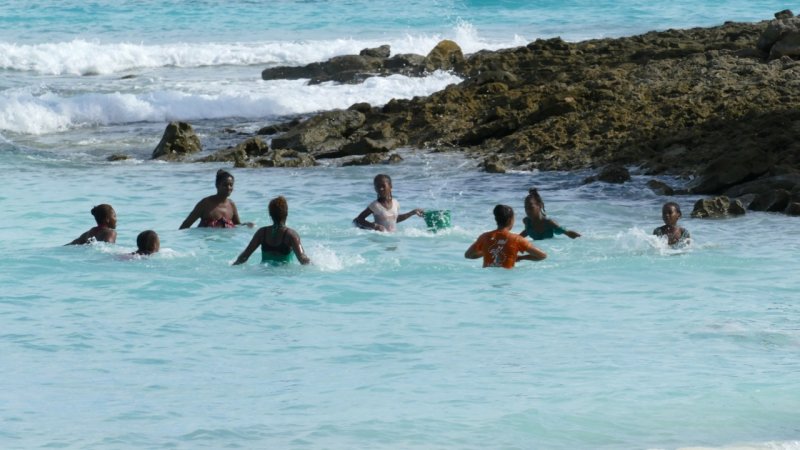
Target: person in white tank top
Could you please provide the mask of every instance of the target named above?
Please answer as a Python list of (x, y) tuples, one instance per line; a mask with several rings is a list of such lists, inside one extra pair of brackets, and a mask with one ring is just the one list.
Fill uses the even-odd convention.
[[(417, 208), (403, 214), (399, 214), (399, 202), (392, 197), (392, 181), (388, 174), (380, 174), (375, 176), (373, 183), (378, 198), (373, 202), (352, 221), (358, 228), (380, 231), (392, 232), (396, 230), (396, 224), (405, 220), (413, 216), (423, 216), (424, 210)], [(374, 223), (366, 220), (370, 215), (374, 215)]]

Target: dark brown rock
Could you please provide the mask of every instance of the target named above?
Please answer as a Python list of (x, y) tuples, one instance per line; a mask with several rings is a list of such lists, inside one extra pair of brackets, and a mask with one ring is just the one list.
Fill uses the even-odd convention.
[(317, 164), (313, 156), (309, 154), (292, 150), (278, 149), (270, 152), (266, 155), (245, 163), (241, 162), (241, 167), (287, 167), (294, 168), (311, 167)]
[(349, 142), (348, 138), (352, 132), (364, 124), (365, 117), (362, 113), (352, 110), (338, 110), (321, 113), (301, 123), (284, 134), (275, 137), (272, 141), (272, 147), (280, 149), (290, 149), (303, 152), (318, 153), (324, 153), (332, 151), (336, 151)]
[(786, 214), (792, 216), (800, 216), (800, 202), (791, 202), (787, 207), (784, 212)]
[(370, 48), (362, 49), (359, 53), (360, 56), (365, 56), (375, 58), (380, 58), (384, 59), (389, 57), (391, 52), (390, 51), (390, 45), (383, 45), (375, 48)]
[(458, 73), (464, 72), (466, 61), (460, 47), (454, 41), (448, 40), (443, 40), (438, 43), (428, 54), (425, 59), (425, 66), (428, 71), (442, 70), (449, 71), (454, 71)]
[(591, 177), (584, 180), (584, 184), (586, 184), (597, 181), (615, 184), (621, 184), (630, 181), (631, 177), (627, 168), (619, 165), (610, 165), (603, 168), (597, 176)]
[(106, 158), (106, 160), (111, 162), (127, 160), (131, 158), (128, 155), (124, 154), (112, 154)]
[(773, 164), (771, 158), (758, 149), (746, 149), (736, 153), (722, 156), (711, 162), (696, 180), (691, 183), (689, 188), (691, 192), (699, 194), (716, 194), (724, 191), (730, 187), (756, 179), (767, 172)]
[(202, 149), (200, 141), (196, 135), (191, 125), (185, 122), (171, 122), (167, 126), (161, 140), (152, 153), (152, 159), (179, 160), (192, 153), (198, 152)]
[(665, 183), (658, 180), (649, 180), (647, 183), (647, 187), (651, 189), (655, 193), (659, 195), (666, 196), (670, 196), (674, 195), (675, 190)]
[(268, 152), (269, 148), (268, 144), (258, 137), (254, 137), (248, 139), (234, 147), (230, 147), (216, 152), (208, 156), (198, 159), (197, 162), (237, 162), (243, 166), (246, 166), (246, 160), (264, 155)]
[(757, 195), (755, 199), (749, 204), (748, 209), (756, 211), (777, 212), (783, 212), (789, 205), (791, 198), (790, 192), (784, 189), (774, 189)]
[(722, 218), (732, 216), (736, 216), (745, 214), (745, 210), (742, 204), (737, 200), (731, 201), (727, 196), (720, 196), (712, 198), (698, 200), (695, 204), (690, 217), (697, 218)]

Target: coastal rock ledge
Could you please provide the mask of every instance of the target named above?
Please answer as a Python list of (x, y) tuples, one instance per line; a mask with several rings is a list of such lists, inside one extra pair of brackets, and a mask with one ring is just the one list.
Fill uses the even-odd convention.
[[(800, 173), (800, 61), (800, 20), (789, 11), (782, 11), (775, 20), (756, 23), (726, 23), (717, 27), (651, 32), (637, 36), (569, 43), (558, 38), (534, 41), (526, 46), (496, 51), (483, 51), (467, 56), (456, 70), (465, 80), (426, 97), (391, 101), (381, 107), (358, 106), (359, 117), (342, 133), (343, 139), (328, 138), (326, 145), (315, 149), (289, 137), (310, 132), (313, 122), (335, 113), (328, 112), (302, 122), (272, 140), (290, 149), (315, 153), (314, 157), (336, 157), (354, 154), (354, 139), (361, 141), (361, 154), (402, 146), (440, 151), (462, 151), (481, 161), (486, 170), (501, 171), (507, 169), (572, 170), (634, 164), (648, 174), (670, 174), (695, 177), (689, 193), (719, 196), (734, 187), (757, 180)], [(794, 208), (800, 197), (798, 185), (786, 186), (784, 177), (780, 189), (788, 194), (786, 201), (749, 201), (750, 209), (766, 204), (772, 211), (783, 205)], [(363, 139), (374, 136), (394, 140), (379, 149)], [(777, 195), (761, 185), (759, 195)]]
[[(687, 193), (702, 195), (736, 195), (747, 209), (799, 214), (800, 192), (800, 60), (800, 20), (789, 11), (781, 11), (774, 20), (755, 23), (726, 23), (717, 27), (651, 32), (637, 36), (570, 43), (557, 38), (535, 41), (520, 47), (463, 56), (455, 43), (448, 42), (421, 60), (445, 65), (464, 79), (427, 97), (393, 100), (380, 107), (359, 102), (346, 110), (324, 112), (292, 122), (265, 127), (262, 134), (271, 137), (271, 152), (294, 156), (301, 166), (322, 158), (361, 157), (359, 163), (386, 161), (384, 155), (399, 147), (465, 152), (487, 171), (526, 170), (577, 170), (632, 166), (649, 175), (668, 174), (693, 178)], [(388, 47), (362, 50), (359, 61), (345, 57), (328, 61), (345, 68), (352, 80), (375, 75), (374, 67), (361, 63), (368, 60), (390, 61)], [(252, 165), (259, 156), (236, 150), (242, 165)], [(282, 68), (271, 76), (292, 77), (292, 69)]]

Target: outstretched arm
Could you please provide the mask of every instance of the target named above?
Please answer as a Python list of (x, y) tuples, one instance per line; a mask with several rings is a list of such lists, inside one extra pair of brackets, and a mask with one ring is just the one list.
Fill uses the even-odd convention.
[(310, 259), (304, 252), (299, 235), (293, 230), (289, 230), (288, 234), (290, 238), (292, 248), (299, 262), (304, 265), (311, 263)]
[(574, 231), (565, 229), (565, 228), (559, 226), (555, 221), (551, 220), (549, 220), (550, 226), (555, 230), (561, 230), (561, 232), (572, 239), (573, 239), (577, 238), (582, 236), (578, 233)]
[(82, 245), (87, 243), (88, 241), (89, 235), (91, 230), (86, 232), (85, 232), (75, 239), (69, 243), (64, 245)]
[(379, 231), (385, 231), (385, 229), (382, 225), (372, 222), (366, 220), (367, 217), (373, 213), (369, 208), (367, 208), (359, 214), (353, 221), (356, 226), (362, 229), (372, 230)]
[(403, 221), (413, 216), (420, 216), (420, 217), (424, 215), (424, 210), (419, 208), (417, 208), (406, 213), (398, 215), (397, 220), (398, 223)]
[(263, 239), (264, 227), (255, 232), (249, 244), (237, 258), (233, 265), (238, 265), (243, 263), (247, 261), (253, 252), (258, 248), (261, 243)]

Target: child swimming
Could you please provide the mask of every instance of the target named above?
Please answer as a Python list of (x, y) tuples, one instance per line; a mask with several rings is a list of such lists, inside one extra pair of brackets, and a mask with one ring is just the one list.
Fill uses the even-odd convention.
[[(425, 210), (417, 208), (403, 214), (398, 214), (399, 210), (399, 202), (392, 195), (392, 181), (389, 175), (383, 174), (379, 174), (374, 177), (373, 183), (375, 191), (377, 195), (377, 199), (373, 202), (352, 221), (358, 228), (380, 231), (392, 232), (396, 230), (396, 224), (405, 220), (413, 216), (423, 216)], [(370, 214), (374, 215), (374, 222), (367, 221), (366, 219)]]
[(115, 211), (111, 205), (107, 204), (101, 204), (92, 208), (91, 213), (95, 218), (97, 225), (84, 233), (67, 245), (81, 245), (97, 241), (102, 242), (115, 243), (117, 235), (115, 228), (117, 223), (117, 219)]
[(526, 217), (522, 219), (525, 229), (519, 234), (523, 237), (529, 237), (534, 240), (540, 240), (553, 238), (555, 234), (563, 234), (573, 239), (580, 237), (579, 233), (560, 227), (557, 223), (546, 216), (544, 202), (536, 188), (531, 188), (528, 195), (525, 199), (525, 207)]
[(666, 236), (668, 244), (671, 246), (688, 244), (691, 240), (691, 235), (687, 229), (677, 226), (677, 222), (682, 216), (680, 208), (678, 204), (674, 202), (666, 202), (662, 208), (662, 218), (665, 224), (653, 230), (653, 235), (660, 237)]
[(233, 265), (241, 264), (247, 261), (256, 248), (261, 247), (262, 253), (262, 263), (281, 264), (290, 262), (293, 253), (301, 264), (309, 264), (310, 260), (304, 252), (299, 235), (292, 229), (285, 226), (288, 213), (288, 203), (284, 197), (280, 196), (271, 200), (268, 206), (269, 214), (273, 222), (272, 226), (263, 227), (256, 231), (247, 247), (238, 257)]
[[(465, 253), (465, 258), (472, 259), (483, 258), (483, 267), (501, 267), (509, 269), (514, 267), (517, 260), (529, 260), (538, 261), (547, 258), (546, 253), (534, 246), (531, 242), (519, 235), (511, 232), (514, 224), (514, 212), (510, 206), (497, 204), (493, 211), (497, 226), (496, 230), (483, 233), (468, 249)], [(518, 255), (523, 252), (528, 254)]]
[(145, 256), (157, 253), (160, 249), (160, 240), (158, 234), (152, 230), (147, 230), (140, 233), (137, 237), (137, 250), (132, 254)]
[[(233, 228), (241, 223), (235, 203), (229, 198), (233, 191), (234, 183), (234, 176), (221, 168), (216, 175), (216, 184), (217, 194), (206, 197), (199, 201), (188, 216), (180, 226), (179, 229), (185, 229), (191, 227), (196, 220), (200, 219), (199, 227), (222, 228)], [(247, 226), (253, 226), (248, 223)]]

